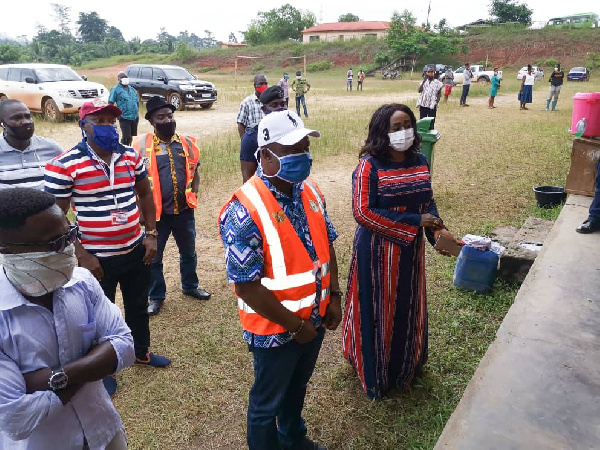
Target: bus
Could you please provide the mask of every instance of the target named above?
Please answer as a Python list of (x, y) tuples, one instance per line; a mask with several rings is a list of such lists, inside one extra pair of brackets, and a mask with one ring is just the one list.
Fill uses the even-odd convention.
[(547, 26), (562, 27), (566, 26), (579, 27), (588, 27), (595, 28), (599, 26), (600, 16), (595, 13), (582, 13), (578, 14), (575, 14), (568, 16), (553, 18), (547, 22)]

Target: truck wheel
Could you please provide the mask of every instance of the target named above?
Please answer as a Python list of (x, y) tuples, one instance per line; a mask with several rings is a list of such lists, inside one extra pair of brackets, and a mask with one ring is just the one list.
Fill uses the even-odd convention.
[(64, 115), (60, 112), (58, 107), (54, 100), (50, 99), (47, 99), (44, 104), (43, 112), (46, 119), (51, 122), (64, 122)]
[(484, 85), (490, 82), (490, 79), (488, 77), (484, 76), (483, 76), (479, 78), (478, 77), (477, 83), (481, 85)]
[(168, 103), (169, 103), (177, 109), (175, 110), (182, 110), (184, 109), (184, 105), (182, 101), (181, 95), (175, 92), (171, 92), (173, 93), (170, 93), (168, 99)]
[(208, 103), (206, 104), (202, 104), (200, 105), (202, 109), (210, 109), (213, 105), (213, 103)]

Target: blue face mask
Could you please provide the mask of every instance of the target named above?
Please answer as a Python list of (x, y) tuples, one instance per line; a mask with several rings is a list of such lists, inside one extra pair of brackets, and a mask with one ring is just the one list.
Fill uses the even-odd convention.
[[(118, 147), (119, 137), (116, 126), (110, 125), (96, 125), (90, 122), (84, 121), (87, 123), (92, 124), (94, 137), (86, 136), (90, 140), (103, 150), (108, 152), (112, 152), (116, 151)], [(82, 135), (84, 132), (82, 126)]]
[(309, 153), (304, 153), (288, 155), (283, 157), (279, 157), (269, 150), (280, 162), (280, 168), (277, 174), (276, 174), (271, 177), (277, 177), (284, 181), (285, 181), (295, 184), (304, 181), (310, 174), (313, 159)]

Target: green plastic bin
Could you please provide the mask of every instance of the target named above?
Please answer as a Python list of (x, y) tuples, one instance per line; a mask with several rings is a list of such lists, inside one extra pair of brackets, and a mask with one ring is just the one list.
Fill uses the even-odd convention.
[(427, 158), (430, 168), (430, 173), (433, 173), (434, 147), (439, 140), (441, 135), (440, 135), (439, 131), (432, 129), (432, 123), (435, 118), (427, 117), (417, 121), (417, 132), (421, 138), (421, 151)]

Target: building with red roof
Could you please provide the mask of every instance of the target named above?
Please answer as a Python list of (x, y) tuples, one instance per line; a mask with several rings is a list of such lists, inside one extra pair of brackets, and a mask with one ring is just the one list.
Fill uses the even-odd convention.
[(342, 40), (361, 39), (367, 36), (373, 36), (377, 38), (381, 38), (385, 37), (390, 27), (390, 23), (385, 21), (360, 21), (358, 22), (346, 22), (324, 23), (309, 28), (302, 31), (303, 39), (303, 43), (318, 41), (331, 41)]

